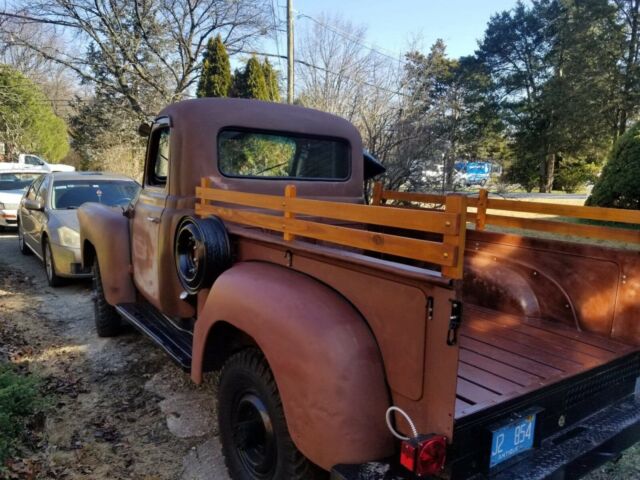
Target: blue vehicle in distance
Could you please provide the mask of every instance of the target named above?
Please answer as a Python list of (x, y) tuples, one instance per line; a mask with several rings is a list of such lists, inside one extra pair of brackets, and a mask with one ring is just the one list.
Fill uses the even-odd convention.
[(485, 186), (488, 181), (489, 181), (492, 170), (492, 164), (488, 162), (469, 162), (462, 165), (458, 172), (457, 179), (457, 183), (463, 186), (469, 187), (477, 185), (481, 186)]

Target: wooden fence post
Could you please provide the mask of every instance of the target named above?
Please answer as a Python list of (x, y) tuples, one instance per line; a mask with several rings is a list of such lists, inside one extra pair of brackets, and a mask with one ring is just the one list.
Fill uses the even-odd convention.
[[(211, 182), (209, 178), (210, 177), (202, 177), (201, 179), (201, 183), (200, 185), (202, 189), (205, 189), (210, 188)], [(195, 201), (199, 201), (200, 204), (203, 208), (207, 203), (207, 202), (204, 198), (204, 195)]]
[(382, 182), (379, 181), (374, 183), (373, 188), (372, 201), (372, 205), (376, 205), (377, 206), (382, 204), (383, 186)]
[(457, 279), (461, 279), (463, 275), (464, 251), (465, 253), (467, 205), (467, 197), (464, 195), (457, 194), (453, 195), (447, 195), (445, 202), (445, 212), (458, 215), (459, 222), (457, 234), (443, 235), (443, 245), (447, 245), (455, 247), (455, 262), (453, 266), (443, 266), (441, 270), (442, 274), (450, 278)]
[(485, 229), (486, 221), (486, 215), (488, 203), (488, 192), (485, 188), (479, 190), (476, 218), (476, 230), (481, 231)]
[[(294, 218), (294, 213), (290, 211), (290, 207), (286, 199), (292, 198), (296, 198), (296, 185), (287, 185), (285, 188), (285, 194), (284, 192), (285, 199), (283, 203), (284, 209), (284, 219), (290, 219)], [(291, 241), (295, 238), (293, 234), (285, 231), (283, 234), (283, 239), (286, 241)]]

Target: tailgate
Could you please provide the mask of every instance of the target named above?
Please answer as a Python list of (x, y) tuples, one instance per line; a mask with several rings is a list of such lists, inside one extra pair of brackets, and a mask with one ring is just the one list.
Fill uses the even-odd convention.
[[(500, 478), (512, 478), (513, 469), (526, 471), (534, 465), (541, 471), (551, 471), (593, 447), (600, 440), (607, 442), (607, 435), (615, 433), (620, 425), (635, 425), (638, 407), (634, 394), (637, 379), (640, 374), (640, 352), (634, 352), (602, 366), (539, 389), (522, 396), (462, 418), (456, 422), (450, 455), (453, 478), (466, 478), (479, 472)], [(493, 433), (496, 425), (508, 423), (508, 419), (533, 411), (536, 415), (533, 448), (510, 459), (490, 467)], [(545, 475), (520, 477), (518, 473), (514, 478), (545, 478)], [(606, 420), (609, 424), (608, 430), (598, 427)], [(637, 435), (631, 432), (629, 437), (637, 441)], [(614, 406), (623, 401), (620, 408)]]

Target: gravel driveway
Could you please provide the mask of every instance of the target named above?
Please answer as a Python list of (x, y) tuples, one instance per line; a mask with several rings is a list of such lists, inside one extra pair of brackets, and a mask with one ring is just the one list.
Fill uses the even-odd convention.
[(132, 330), (114, 339), (99, 339), (94, 332), (90, 282), (76, 282), (54, 289), (47, 285), (41, 263), (35, 256), (21, 256), (15, 234), (0, 233), (0, 356), (8, 356), (44, 378), (46, 391), (51, 392), (54, 403), (42, 427), (43, 431), (33, 456), (24, 460), (38, 479), (78, 479), (105, 480), (132, 479), (227, 480), (216, 432), (214, 379), (208, 378), (204, 386), (198, 387), (152, 343)]

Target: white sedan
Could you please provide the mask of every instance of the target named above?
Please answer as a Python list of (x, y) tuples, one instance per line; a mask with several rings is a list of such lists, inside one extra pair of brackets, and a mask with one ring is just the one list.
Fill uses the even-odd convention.
[(23, 195), (33, 181), (44, 173), (40, 171), (33, 171), (33, 169), (15, 169), (9, 172), (0, 172), (0, 228), (17, 228), (17, 209)]

